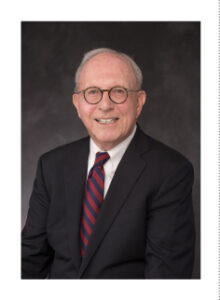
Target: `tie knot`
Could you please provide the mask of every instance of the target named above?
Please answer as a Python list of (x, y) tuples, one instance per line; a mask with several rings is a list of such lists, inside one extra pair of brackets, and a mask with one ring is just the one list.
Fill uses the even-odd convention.
[(94, 167), (99, 167), (104, 165), (110, 157), (108, 153), (109, 152), (97, 152), (96, 155), (95, 164), (94, 162)]

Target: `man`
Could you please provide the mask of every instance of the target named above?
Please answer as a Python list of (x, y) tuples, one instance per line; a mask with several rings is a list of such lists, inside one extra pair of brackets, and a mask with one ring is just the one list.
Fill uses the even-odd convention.
[(23, 232), (23, 245), (22, 278), (48, 278), (52, 279), (77, 278), (109, 278), (113, 279), (156, 278), (164, 279), (191, 278), (194, 256), (194, 224), (192, 202), (193, 167), (181, 154), (144, 134), (136, 123), (146, 100), (145, 91), (141, 90), (142, 74), (135, 62), (128, 56), (110, 49), (96, 49), (86, 54), (76, 73), (76, 89), (73, 96), (73, 103), (90, 136), (46, 153), (39, 159), (36, 178), (30, 201), (30, 206), (26, 223)]

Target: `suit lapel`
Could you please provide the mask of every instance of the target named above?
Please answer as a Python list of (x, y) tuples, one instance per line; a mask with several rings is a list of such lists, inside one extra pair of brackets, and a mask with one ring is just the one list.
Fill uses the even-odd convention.
[(67, 165), (65, 170), (65, 174), (66, 208), (66, 213), (68, 241), (71, 253), (76, 270), (78, 270), (80, 266), (81, 262), (81, 258), (79, 240), (80, 221), (82, 204), (82, 199), (83, 197), (86, 179), (89, 148), (89, 138), (81, 140), (78, 144), (71, 148), (67, 156)]
[(140, 157), (140, 153), (144, 148), (146, 151), (146, 145), (141, 144), (140, 134), (142, 135), (138, 128), (135, 136), (124, 155), (117, 169), (110, 186), (103, 204), (98, 216), (93, 232), (86, 250), (79, 272), (79, 276), (80, 278), (88, 265), (97, 248), (101, 242), (120, 210), (123, 205), (126, 201), (130, 192), (133, 188), (142, 172), (145, 168), (145, 161)]

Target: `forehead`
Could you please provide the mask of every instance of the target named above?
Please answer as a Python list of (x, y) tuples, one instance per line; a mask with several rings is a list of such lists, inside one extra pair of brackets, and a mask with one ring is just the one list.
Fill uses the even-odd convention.
[(92, 58), (87, 62), (86, 62), (81, 71), (79, 78), (79, 85), (85, 88), (92, 85), (97, 86), (102, 85), (106, 85), (107, 88), (113, 85), (124, 85), (128, 87), (134, 87), (136, 84), (136, 79), (133, 68), (130, 63), (124, 58), (116, 54), (108, 53), (102, 53), (97, 55)]

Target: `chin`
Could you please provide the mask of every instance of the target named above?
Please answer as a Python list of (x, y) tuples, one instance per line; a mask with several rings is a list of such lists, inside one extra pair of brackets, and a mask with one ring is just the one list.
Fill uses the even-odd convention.
[(94, 136), (96, 137), (93, 137), (94, 142), (103, 150), (109, 150), (121, 142), (121, 140), (117, 137), (118, 138), (114, 137), (115, 138), (111, 137), (111, 138), (106, 136), (100, 137)]

